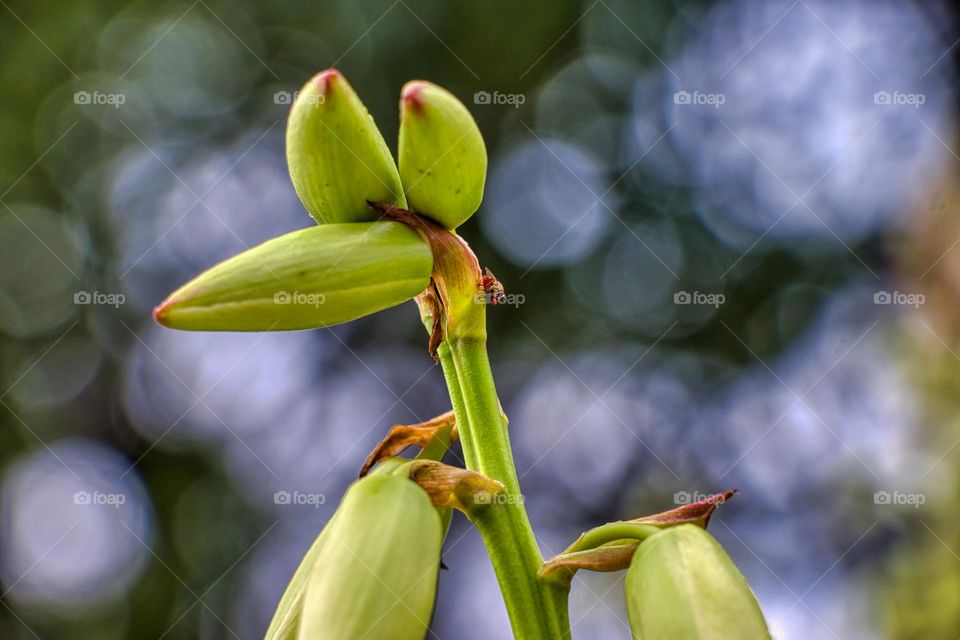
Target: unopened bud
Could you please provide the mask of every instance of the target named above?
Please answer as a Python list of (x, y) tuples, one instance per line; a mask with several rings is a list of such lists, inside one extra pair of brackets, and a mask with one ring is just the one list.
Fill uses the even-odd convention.
[(770, 636), (762, 612), (746, 580), (717, 541), (703, 529), (691, 524), (682, 524), (656, 533), (640, 543), (626, 575), (626, 598), (628, 614), (633, 636), (636, 640), (674, 640), (678, 638), (704, 640), (768, 640)]
[(344, 77), (335, 69), (328, 69), (312, 77), (299, 92), (289, 115), (286, 138), (288, 168), (296, 191), (308, 212), (320, 223), (368, 221), (376, 220), (376, 214), (367, 205), (367, 201), (382, 202), (405, 207), (405, 201), (396, 164), (374, 120)]
[(433, 262), (429, 246), (415, 231), (397, 222), (383, 222), (321, 225), (289, 233), (250, 249), (211, 268), (172, 293), (153, 313), (160, 324), (176, 329), (218, 331), (256, 331), (308, 329), (329, 326), (355, 319), (401, 303), (419, 294), (428, 286)]
[(348, 489), (336, 511), (305, 560), (309, 565), (298, 570), (280, 604), (266, 640), (355, 640), (371, 638), (391, 638), (397, 640), (422, 640), (427, 633), (435, 599), (443, 534), (441, 518), (425, 492), (405, 475), (372, 474), (356, 482)]
[(412, 81), (405, 85), (402, 92), (398, 159), (400, 175), (410, 208), (418, 213), (429, 217), (448, 229), (454, 229), (464, 222), (479, 208), (482, 198), (487, 165), (487, 153), (482, 136), (473, 117), (466, 108), (454, 95), (442, 88), (426, 81)]

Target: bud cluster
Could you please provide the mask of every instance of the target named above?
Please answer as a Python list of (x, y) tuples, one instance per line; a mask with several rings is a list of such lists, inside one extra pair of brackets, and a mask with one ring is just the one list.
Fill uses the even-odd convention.
[(279, 104), (292, 103), (286, 135), (286, 154), (292, 183), (306, 210), (320, 226), (297, 231), (259, 245), (217, 265), (174, 292), (154, 312), (158, 322), (174, 328), (193, 330), (251, 331), (320, 328), (352, 320), (401, 303), (422, 294), (435, 278), (434, 252), (443, 246), (411, 230), (403, 220), (384, 221), (382, 211), (370, 203), (403, 211), (409, 206), (415, 214), (436, 222), (440, 230), (457, 228), (480, 207), (487, 166), (486, 148), (473, 116), (455, 96), (430, 82), (412, 81), (403, 88), (400, 104), (401, 118), (397, 164), (367, 108), (340, 72), (330, 68), (313, 76), (297, 93), (279, 92), (274, 97)]
[[(450, 412), (416, 425), (396, 425), (370, 456), (290, 581), (267, 632), (265, 640), (294, 640), (382, 638), (421, 640), (427, 635), (436, 596), (442, 542), (454, 508), (461, 511), (482, 530), (517, 638), (562, 637), (566, 618), (555, 596), (566, 594), (575, 570), (626, 570), (627, 607), (635, 639), (710, 638), (757, 640), (770, 637), (750, 587), (721, 547), (705, 530), (712, 512), (734, 492), (703, 497), (681, 491), (674, 499), (680, 506), (664, 513), (594, 528), (532, 574), (542, 559), (525, 513), (485, 349), (485, 305), (524, 304), (522, 294), (508, 294), (489, 270), (484, 273), (466, 241), (454, 231), (480, 208), (487, 167), (486, 146), (471, 113), (453, 94), (427, 81), (410, 81), (402, 89), (397, 163), (372, 117), (345, 78), (333, 68), (314, 75), (297, 93), (277, 92), (274, 102), (291, 105), (286, 135), (286, 158), (294, 190), (317, 225), (280, 236), (215, 265), (175, 291), (153, 311), (158, 323), (184, 330), (259, 331), (311, 329), (343, 323), (415, 299), (430, 335), (429, 351), (442, 360), (456, 416)], [(460, 436), (466, 460), (481, 461), (473, 470), (447, 466), (440, 461), (452, 441)], [(277, 491), (274, 504), (323, 506), (325, 494)], [(681, 291), (674, 296), (676, 304), (724, 304), (723, 295)], [(677, 104), (723, 105), (723, 95), (678, 92)], [(122, 505), (123, 496), (77, 493), (76, 503)], [(76, 304), (123, 304), (123, 299), (77, 291)], [(417, 460), (396, 458), (408, 446), (422, 447)], [(499, 94), (480, 93), (477, 104), (497, 103)]]

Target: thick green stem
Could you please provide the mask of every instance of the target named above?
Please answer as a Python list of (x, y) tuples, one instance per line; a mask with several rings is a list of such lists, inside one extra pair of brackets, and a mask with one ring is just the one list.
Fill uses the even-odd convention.
[(487, 356), (485, 342), (476, 340), (459, 340), (451, 344), (443, 343), (438, 352), (450, 393), (467, 467), (501, 482), (507, 487), (499, 502), (480, 512), (473, 520), (480, 532), (496, 574), (516, 640), (554, 640), (570, 637), (567, 609), (567, 590), (538, 580), (537, 572), (542, 563), (542, 557), (527, 516), (520, 491), (504, 417), (501, 410)]

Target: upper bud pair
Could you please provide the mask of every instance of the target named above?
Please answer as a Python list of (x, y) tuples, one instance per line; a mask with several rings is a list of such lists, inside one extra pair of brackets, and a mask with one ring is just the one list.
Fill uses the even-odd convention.
[(368, 221), (377, 219), (377, 214), (367, 206), (368, 201), (410, 208), (449, 229), (456, 228), (476, 211), (482, 198), (487, 160), (483, 139), (473, 118), (461, 102), (449, 92), (426, 81), (411, 81), (403, 89), (400, 107), (399, 170), (370, 114), (342, 75), (332, 69), (317, 74), (301, 89), (290, 113), (287, 130), (287, 160), (293, 184), (306, 209), (320, 223)]

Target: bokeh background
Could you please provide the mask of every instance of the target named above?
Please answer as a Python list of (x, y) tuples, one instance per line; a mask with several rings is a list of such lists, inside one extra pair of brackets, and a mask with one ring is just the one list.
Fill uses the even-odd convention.
[[(287, 579), (371, 448), (392, 424), (423, 420), (450, 407), (412, 303), (333, 330), (250, 335), (177, 333), (154, 326), (149, 311), (167, 292), (209, 265), (276, 235), (311, 224), (288, 180), (283, 152), (284, 123), (293, 91), (320, 68), (340, 67), (394, 145), (399, 89), (407, 79), (426, 78), (452, 89), (476, 114), (491, 154), (485, 204), (461, 232), (521, 304), (491, 309), (491, 351), (529, 509), (545, 555), (555, 553), (587, 527), (669, 508), (718, 489), (741, 489), (710, 525), (753, 584), (777, 639), (953, 639), (960, 635), (960, 478), (960, 190), (957, 185), (957, 16), (954, 6), (930, 0), (789, 0), (516, 2), (459, 0), (93, 2), (0, 2), (0, 637), (14, 639), (255, 639), (261, 637)], [(432, 638), (508, 638), (508, 624), (478, 536), (459, 518), (449, 536)], [(627, 638), (621, 574), (579, 574), (570, 609), (576, 638)]]

